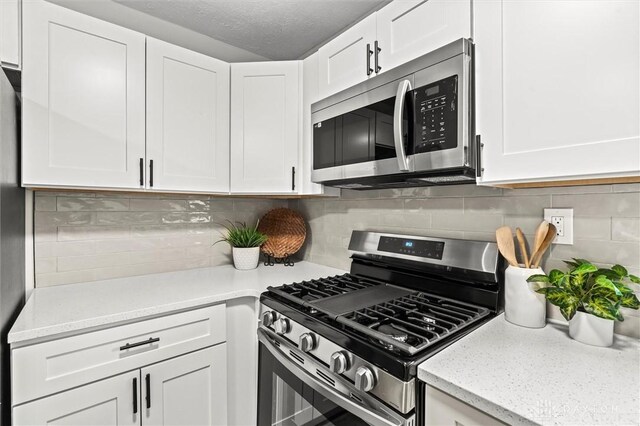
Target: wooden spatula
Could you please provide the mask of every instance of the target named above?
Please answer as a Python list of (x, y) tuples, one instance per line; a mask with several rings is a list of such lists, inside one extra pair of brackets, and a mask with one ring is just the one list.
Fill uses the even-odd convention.
[(540, 246), (533, 255), (531, 261), (531, 267), (536, 268), (538, 267), (542, 258), (544, 254), (551, 244), (553, 240), (556, 236), (557, 231), (555, 226), (552, 224), (548, 224), (548, 229), (547, 233), (545, 237), (541, 243)]
[(527, 252), (525, 238), (523, 233), (520, 227), (516, 228), (516, 235), (519, 245), (520, 251), (522, 255), (524, 263), (526, 268), (530, 267), (529, 257)]
[(510, 265), (517, 267), (519, 266), (515, 255), (515, 248), (513, 238), (513, 232), (509, 226), (504, 226), (496, 229), (496, 238), (498, 246), (500, 252)]
[[(538, 227), (535, 232), (534, 245), (532, 248), (532, 253), (537, 252), (546, 236), (548, 232), (549, 223), (543, 220)], [(533, 254), (531, 259), (533, 261)]]

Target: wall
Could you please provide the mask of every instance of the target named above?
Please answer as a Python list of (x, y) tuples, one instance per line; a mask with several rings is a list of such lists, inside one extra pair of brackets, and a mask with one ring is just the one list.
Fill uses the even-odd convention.
[(227, 220), (253, 223), (271, 208), (286, 206), (286, 201), (255, 199), (221, 198), (187, 195), (154, 195), (140, 194), (59, 192), (39, 191), (35, 193), (35, 257), (36, 287), (56, 285), (228, 264), (231, 262), (229, 246), (225, 243), (213, 244), (220, 237), (221, 225)]
[[(494, 230), (503, 225), (522, 228), (529, 241), (533, 241), (533, 232), (542, 219), (544, 207), (574, 207), (574, 245), (554, 245), (543, 263), (543, 269), (563, 268), (562, 260), (574, 257), (586, 258), (599, 264), (619, 263), (628, 267), (631, 272), (640, 276), (640, 184), (555, 188), (521, 189), (514, 190), (482, 187), (472, 185), (377, 191), (343, 191), (340, 199), (310, 199), (290, 201), (290, 207), (299, 209), (309, 222), (310, 233), (301, 255), (307, 260), (344, 269), (349, 269), (348, 241), (352, 230), (375, 230), (411, 234), (495, 241)], [(618, 332), (640, 337), (640, 311), (624, 310), (627, 320), (616, 325)], [(560, 319), (559, 312), (553, 307), (549, 315)], [(640, 287), (634, 286), (635, 291), (640, 292)]]

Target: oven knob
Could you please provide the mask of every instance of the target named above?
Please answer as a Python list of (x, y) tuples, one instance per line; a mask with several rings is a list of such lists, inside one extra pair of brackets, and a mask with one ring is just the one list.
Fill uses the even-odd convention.
[(316, 339), (313, 333), (305, 333), (301, 335), (300, 336), (299, 341), (299, 345), (300, 349), (304, 352), (308, 352), (316, 348)]
[(355, 377), (355, 387), (359, 390), (366, 392), (368, 392), (374, 388), (376, 379), (374, 374), (370, 368), (366, 367), (360, 367), (356, 370)]
[(291, 327), (290, 328), (290, 323), (288, 319), (286, 318), (279, 318), (275, 323), (274, 327), (277, 334), (283, 335), (289, 332)]
[(269, 327), (270, 326), (276, 321), (277, 317), (276, 318), (276, 313), (272, 311), (267, 311), (263, 314), (262, 319), (262, 323), (265, 327)]
[(333, 373), (340, 374), (344, 373), (349, 368), (347, 356), (342, 352), (336, 352), (331, 355), (330, 360), (330, 366), (329, 364), (330, 369)]

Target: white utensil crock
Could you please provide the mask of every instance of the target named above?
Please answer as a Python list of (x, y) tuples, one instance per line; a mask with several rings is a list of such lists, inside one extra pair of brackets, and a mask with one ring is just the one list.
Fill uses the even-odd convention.
[(532, 275), (544, 273), (541, 268), (530, 268), (516, 267), (509, 265), (505, 272), (505, 317), (507, 321), (520, 326), (532, 328), (543, 328), (546, 324), (546, 302), (544, 294), (535, 293), (536, 283), (527, 283), (526, 279)]
[(578, 311), (569, 322), (569, 334), (573, 339), (583, 343), (595, 346), (600, 346), (604, 347), (611, 346), (613, 342), (614, 326), (614, 321), (597, 317), (593, 315)]
[(239, 270), (246, 270), (255, 269), (258, 265), (259, 258), (260, 252), (260, 247), (241, 248), (233, 247), (232, 250), (233, 259), (234, 263), (234, 267)]

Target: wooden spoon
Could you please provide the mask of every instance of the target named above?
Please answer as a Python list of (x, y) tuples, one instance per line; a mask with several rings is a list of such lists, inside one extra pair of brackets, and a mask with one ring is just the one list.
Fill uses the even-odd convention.
[(526, 268), (529, 268), (530, 266), (528, 253), (526, 247), (525, 238), (523, 233), (520, 227), (516, 228), (516, 235), (519, 245), (520, 251), (523, 257), (524, 263)]
[[(548, 232), (549, 223), (543, 220), (538, 227), (535, 234), (534, 245), (532, 249), (532, 254), (538, 251), (542, 243)], [(533, 261), (533, 255), (531, 259)]]
[(513, 238), (513, 232), (509, 226), (502, 226), (496, 230), (496, 238), (498, 246), (500, 252), (510, 265), (517, 267), (519, 266), (515, 256), (515, 248)]
[(537, 268), (544, 254), (549, 247), (556, 236), (557, 231), (555, 226), (552, 224), (548, 224), (548, 231), (545, 237), (540, 246), (536, 251), (532, 257), (531, 264), (531, 268)]

